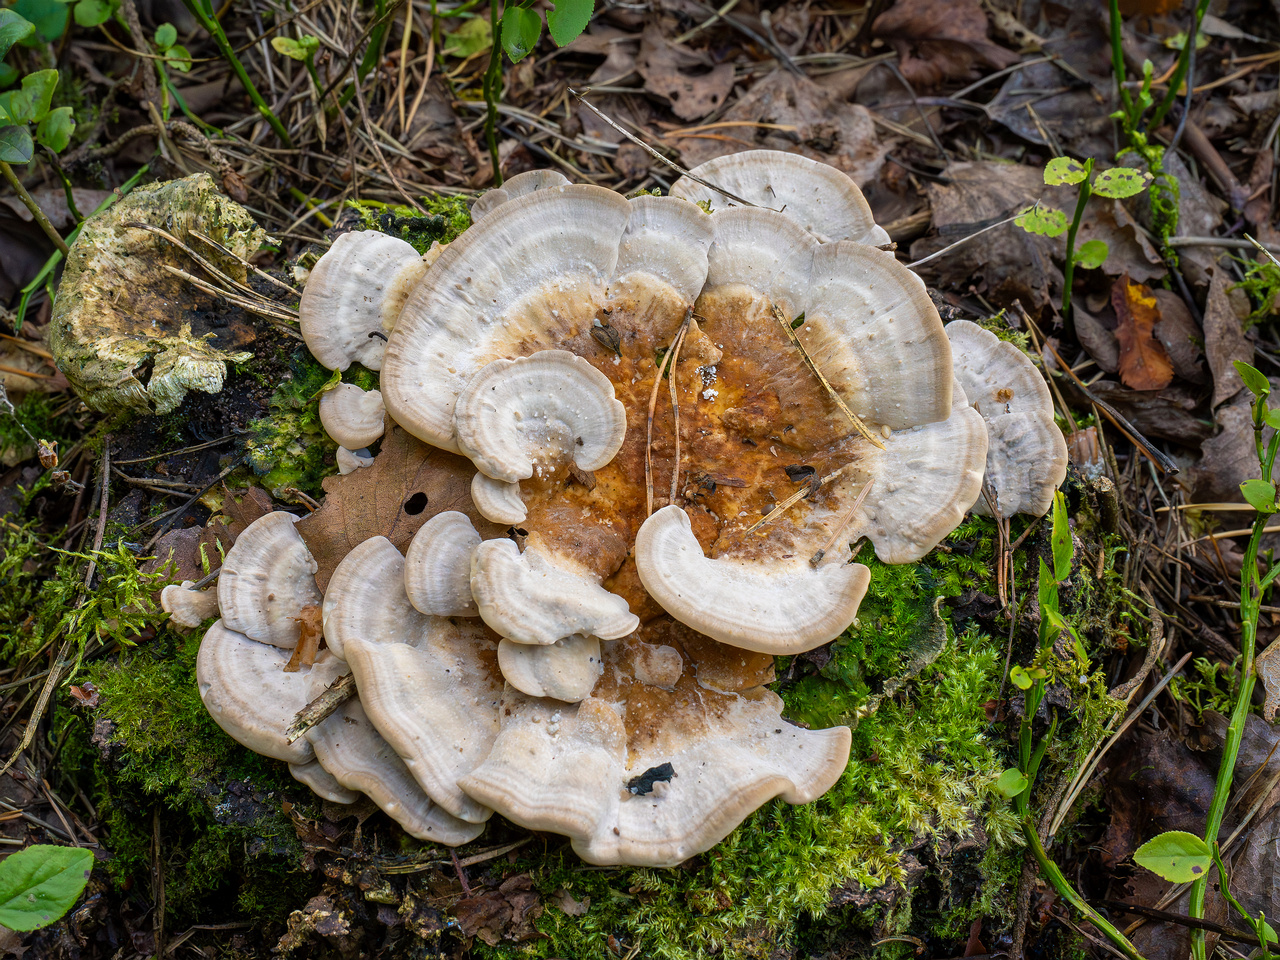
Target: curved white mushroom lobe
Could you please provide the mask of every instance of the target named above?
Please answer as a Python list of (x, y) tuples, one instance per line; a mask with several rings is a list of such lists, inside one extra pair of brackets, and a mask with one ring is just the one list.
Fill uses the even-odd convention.
[(351, 638), (375, 642), (397, 642), (415, 644), (427, 631), (430, 619), (412, 606), (405, 588), (405, 559), (386, 537), (374, 537), (359, 544), (346, 555), (335, 569), (323, 600), (322, 615), (326, 644), (339, 657), (346, 658), (346, 645)]
[(186, 580), (179, 584), (168, 584), (161, 590), (161, 608), (170, 615), (172, 622), (180, 626), (191, 628), (200, 626), (203, 621), (218, 614), (217, 588), (208, 588), (201, 590), (193, 590), (189, 589), (195, 581)]
[(316, 760), (312, 760), (301, 764), (291, 763), (288, 768), (293, 778), (307, 786), (317, 795), (332, 802), (342, 804), (351, 804), (360, 799), (361, 794), (357, 791), (346, 788)]
[(693, 533), (688, 515), (674, 503), (653, 513), (640, 528), (635, 547), (635, 558), (640, 580), (653, 599), (679, 621), (720, 642), (745, 649), (774, 654), (793, 654), (813, 649), (838, 637), (853, 621), (869, 582), (869, 570), (861, 564), (832, 563), (813, 568), (805, 557), (771, 562), (707, 558)]
[(321, 396), (319, 407), (320, 420), (327, 434), (339, 445), (349, 450), (358, 450), (366, 447), (382, 436), (385, 420), (385, 412), (380, 391), (376, 390), (366, 391), (353, 384), (340, 383)]
[(529, 543), (522, 554), (514, 541), (501, 539), (482, 542), (473, 552), (471, 563), (471, 590), (483, 621), (503, 637), (525, 644), (550, 644), (575, 634), (592, 635), (605, 640), (627, 635), (639, 627), (639, 619), (631, 613), (626, 600), (608, 591), (587, 574), (565, 568)]
[(429, 269), (419, 254), (405, 241), (374, 231), (356, 231), (341, 235), (313, 267), (299, 304), (300, 330), (311, 353), (328, 369), (345, 370), (355, 360), (374, 371), (381, 369), (387, 336), (394, 328), (409, 293)]
[(559, 326), (589, 325), (604, 300), (605, 284), (617, 264), (619, 241), (631, 215), (630, 203), (616, 193), (596, 186), (574, 185), (536, 191), (502, 204), (486, 216), (480, 229), (469, 230), (447, 247), (431, 270), (430, 281), (418, 286), (408, 300), (388, 344), (380, 383), (384, 401), (395, 421), (423, 441), (453, 452), (459, 451), (454, 432), (454, 402), (473, 375), (495, 357), (528, 354), (556, 346)]
[(492, 522), (510, 525), (520, 523), (527, 518), (527, 510), (522, 497), (519, 483), (496, 480), (477, 470), (472, 480), (470, 489), (472, 500), (481, 516)]
[(455, 418), (458, 446), (487, 477), (508, 482), (530, 478), (537, 471), (549, 471), (570, 459), (586, 472), (604, 467), (619, 451), (626, 433), (626, 407), (616, 399), (612, 383), (586, 360), (565, 350), (545, 350), (525, 358), (492, 360), (471, 379), (456, 401)]
[[(821, 241), (849, 240), (874, 246), (889, 242), (889, 237), (875, 222), (870, 206), (854, 181), (835, 167), (797, 154), (768, 150), (749, 150), (712, 159), (692, 169), (692, 174), (759, 206), (783, 213)], [(693, 202), (709, 202), (713, 211), (738, 205), (736, 201), (683, 175), (672, 186), (670, 194)]]
[(667, 283), (690, 305), (695, 301), (705, 281), (707, 273), (707, 254), (714, 235), (711, 218), (697, 205), (677, 198), (642, 196), (631, 200), (631, 213), (619, 247), (615, 279), (623, 279), (635, 273), (647, 273)]
[[(956, 320), (944, 328), (952, 345), (955, 374), (970, 402), (985, 420), (989, 439), (986, 461), (986, 476), (995, 493), (998, 511), (1005, 517), (1020, 512), (1036, 516), (1044, 515), (1052, 505), (1053, 493), (1065, 479), (1068, 461), (1065, 439), (1056, 424), (1052, 399), (1044, 380), (1029, 358), (1013, 345), (969, 321)], [(989, 513), (985, 499), (980, 497), (974, 506), (975, 513)]]
[(475, 617), (478, 613), (470, 587), (472, 553), (481, 542), (481, 537), (465, 514), (455, 511), (445, 511), (428, 520), (416, 533), (405, 555), (405, 586), (408, 597), (413, 606), (422, 613), (444, 617), (456, 616)]
[(498, 645), (498, 662), (504, 678), (513, 687), (526, 695), (576, 703), (588, 697), (602, 673), (599, 638), (578, 634), (547, 645), (522, 644), (505, 638)]
[(257, 519), (241, 532), (224, 559), (218, 583), (218, 605), (224, 622), (228, 628), (242, 633), (255, 640), (285, 648), (293, 648), (298, 641), (303, 608), (321, 603), (321, 595), (313, 579), (318, 566), (294, 526), (298, 518), (284, 511), (274, 511)]
[(506, 180), (502, 186), (488, 191), (475, 200), (470, 210), (473, 226), (502, 204), (536, 191), (567, 185), (571, 182), (559, 171), (551, 169), (529, 170)]

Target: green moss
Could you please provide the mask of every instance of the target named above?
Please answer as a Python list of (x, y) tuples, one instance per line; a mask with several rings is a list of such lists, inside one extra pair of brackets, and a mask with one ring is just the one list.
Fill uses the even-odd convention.
[(31, 391), (11, 406), (7, 399), (0, 398), (0, 457), (9, 463), (18, 463), (35, 455), (35, 444), (32, 438), (63, 442), (68, 439), (67, 424), (56, 417), (55, 408), (62, 398)]
[(1246, 320), (1246, 329), (1250, 326), (1266, 320), (1277, 313), (1280, 302), (1280, 267), (1268, 260), (1258, 261), (1242, 259), (1236, 261), (1241, 265), (1244, 275), (1242, 282), (1233, 285), (1231, 289), (1243, 289), (1249, 296), (1254, 309)]
[(291, 487), (315, 498), (321, 494), (321, 480), (334, 472), (335, 443), (326, 435), (319, 420), (319, 399), (324, 390), (339, 380), (339, 375), (324, 368), (304, 349), (300, 348), (290, 359), (290, 374), (277, 388), (270, 402), (271, 415), (250, 423), (245, 448), (249, 465), (274, 496), (286, 499), (282, 492)]
[(368, 200), (348, 201), (348, 207), (357, 211), (362, 217), (362, 229), (376, 230), (406, 240), (420, 253), (426, 253), (435, 241), (447, 245), (471, 225), (470, 210), (466, 198), (459, 196), (431, 195), (419, 199), (426, 212), (425, 217), (407, 206), (386, 204)]

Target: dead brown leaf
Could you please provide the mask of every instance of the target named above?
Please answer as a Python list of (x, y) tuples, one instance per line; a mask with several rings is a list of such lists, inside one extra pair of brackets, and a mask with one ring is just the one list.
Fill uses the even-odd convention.
[(1192, 316), (1181, 296), (1173, 291), (1153, 287), (1161, 318), (1155, 326), (1155, 336), (1164, 346), (1170, 357), (1176, 376), (1197, 384), (1209, 384), (1209, 376), (1202, 359), (1203, 332)]
[(583, 916), (588, 912), (591, 901), (590, 897), (585, 897), (580, 901), (574, 898), (567, 889), (561, 887), (554, 892), (552, 896), (555, 905), (567, 915), (577, 917)]
[(1214, 383), (1212, 406), (1216, 408), (1243, 388), (1243, 382), (1233, 366), (1235, 360), (1252, 363), (1254, 351), (1253, 346), (1243, 333), (1241, 308), (1246, 316), (1248, 312), (1247, 298), (1238, 306), (1234, 303), (1229, 288), (1234, 282), (1226, 270), (1217, 265), (1212, 271), (1204, 312), (1204, 330), (1205, 350)]
[(486, 539), (503, 535), (503, 529), (479, 516), (470, 496), (470, 483), (476, 471), (468, 460), (422, 443), (389, 419), (380, 450), (372, 465), (344, 476), (332, 476), (323, 481), (325, 496), (320, 508), (298, 522), (296, 528), (319, 566), (315, 581), (323, 592), (336, 566), (357, 544), (376, 536), (385, 536), (403, 553), (421, 525), (440, 512), (455, 510), (466, 514)]
[(282, 672), (298, 672), (301, 666), (312, 666), (317, 656), (323, 635), (322, 628), (321, 607), (315, 603), (304, 606), (299, 612), (301, 616), (293, 618), (299, 625), (299, 638)]
[(477, 936), (489, 946), (495, 946), (502, 940), (521, 942), (531, 939), (539, 934), (532, 924), (544, 911), (538, 897), (532, 888), (532, 879), (527, 873), (506, 879), (497, 890), (461, 899), (456, 904), (454, 910), (458, 925), (465, 936)]
[(1274, 721), (1280, 709), (1280, 640), (1272, 642), (1255, 661), (1256, 672), (1263, 683), (1266, 695), (1263, 711), (1264, 719), (1269, 723)]
[[(1203, 442), (1201, 457), (1191, 472), (1195, 500), (1201, 502), (1237, 502), (1240, 498), (1240, 484), (1246, 480), (1260, 477), (1250, 409), (1253, 395), (1243, 392), (1231, 401), (1217, 408), (1213, 416), (1219, 428), (1218, 433)], [(1269, 442), (1272, 430), (1264, 427), (1264, 442)], [(1273, 381), (1273, 389), (1280, 390), (1280, 381)]]
[(912, 84), (921, 88), (933, 87), (947, 79), (973, 79), (976, 67), (980, 63), (1002, 70), (1018, 60), (1018, 55), (990, 41), (987, 34), (989, 24), (979, 0), (899, 0), (892, 8), (878, 16), (872, 27), (873, 34), (890, 42), (900, 55), (899, 70)]
[[(1104, 380), (1090, 385), (1090, 391), (1096, 396), (1114, 407), (1145, 436), (1172, 440), (1182, 445), (1194, 447), (1213, 435), (1213, 423), (1197, 415), (1202, 408), (1204, 397), (1203, 389), (1197, 390), (1174, 383), (1160, 391), (1135, 391), (1113, 381)], [(1077, 396), (1068, 385), (1064, 385), (1064, 391)]]
[(657, 24), (649, 24), (644, 31), (639, 55), (635, 62), (635, 68), (644, 79), (646, 90), (668, 100), (672, 111), (682, 119), (691, 121), (702, 119), (722, 104), (734, 86), (734, 69), (731, 63), (714, 64), (708, 54), (695, 52), (686, 47), (673, 44), (666, 40)]
[(871, 114), (864, 107), (846, 102), (807, 78), (799, 77), (778, 68), (760, 80), (724, 113), (720, 128), (677, 135), (674, 143), (686, 166), (692, 167), (719, 156), (751, 149), (770, 149), (796, 153), (833, 165), (847, 174), (861, 187), (877, 176), (888, 148), (878, 140)]
[(1095, 196), (1090, 201), (1081, 222), (1077, 239), (1077, 247), (1087, 241), (1096, 239), (1107, 243), (1108, 255), (1100, 268), (1110, 276), (1128, 275), (1134, 281), (1143, 282), (1166, 275), (1167, 270), (1159, 254), (1138, 226), (1120, 201)]
[(1108, 373), (1115, 373), (1119, 367), (1119, 346), (1114, 332), (1106, 327), (1100, 320), (1077, 305), (1073, 305), (1073, 319), (1077, 339), (1093, 359), (1099, 368)]
[(1116, 337), (1119, 345), (1119, 374), (1122, 382), (1130, 388), (1143, 391), (1160, 390), (1169, 384), (1173, 377), (1172, 363), (1165, 348), (1154, 336), (1155, 323), (1160, 319), (1158, 303), (1150, 288), (1143, 284), (1132, 282), (1127, 274), (1118, 279), (1112, 289), (1112, 303), (1117, 319)]

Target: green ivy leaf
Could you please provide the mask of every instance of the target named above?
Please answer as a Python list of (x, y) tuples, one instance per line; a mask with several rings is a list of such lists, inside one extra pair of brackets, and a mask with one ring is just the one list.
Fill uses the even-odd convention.
[(74, 9), (74, 19), (78, 26), (89, 28), (99, 26), (107, 22), (113, 13), (112, 3), (107, 0), (79, 0)]
[(71, 107), (65, 106), (51, 111), (46, 116), (38, 125), (36, 133), (36, 139), (55, 153), (59, 153), (66, 148), (75, 129), (76, 125)]
[(1054, 563), (1054, 580), (1059, 581), (1066, 580), (1070, 575), (1074, 549), (1065, 497), (1059, 490), (1054, 495), (1052, 510), (1052, 552)]
[(566, 46), (583, 33), (594, 12), (594, 0), (555, 0), (554, 9), (548, 11), (546, 15), (548, 29), (555, 44), (561, 47)]
[(1033, 683), (1033, 679), (1023, 667), (1015, 665), (1010, 671), (1010, 680), (1016, 688), (1023, 690), (1030, 689)]
[(14, 44), (34, 34), (36, 26), (17, 13), (9, 9), (0, 9), (0, 57), (3, 57)]
[(1133, 196), (1143, 191), (1152, 178), (1150, 174), (1131, 168), (1118, 167), (1100, 172), (1092, 183), (1093, 192), (1101, 196), (1116, 199), (1121, 199)]
[(1234, 366), (1246, 386), (1254, 396), (1260, 399), (1266, 397), (1271, 391), (1270, 383), (1266, 376), (1249, 364), (1242, 361), (1233, 361)]
[(1004, 771), (991, 786), (998, 793), (1010, 799), (1021, 794), (1028, 787), (1028, 779), (1018, 768), (1009, 768)]
[(503, 13), (501, 24), (501, 41), (503, 48), (513, 63), (517, 63), (530, 53), (536, 46), (542, 30), (542, 21), (539, 14), (529, 9), (521, 7), (507, 7)]
[(1204, 839), (1183, 831), (1170, 831), (1161, 834), (1144, 844), (1133, 854), (1135, 862), (1168, 881), (1176, 883), (1186, 883), (1205, 877), (1212, 863), (1212, 854)]
[(1043, 172), (1043, 180), (1046, 185), (1078, 184), (1087, 178), (1089, 170), (1089, 165), (1068, 157), (1056, 157), (1049, 161)]
[(1050, 207), (1040, 206), (1029, 208), (1021, 213), (1014, 222), (1028, 233), (1053, 237), (1057, 237), (1065, 233), (1068, 227), (1068, 219), (1065, 213)]
[(491, 47), (493, 40), (491, 27), (488, 18), (476, 17), (467, 20), (455, 31), (447, 35), (443, 43), (443, 54), (465, 60)]
[(177, 40), (177, 30), (172, 24), (167, 22), (160, 25), (156, 30), (154, 36), (154, 41), (156, 45), (162, 52), (168, 50)]
[(1278, 509), (1275, 501), (1276, 495), (1276, 488), (1272, 483), (1259, 479), (1250, 479), (1241, 484), (1241, 490), (1247, 502), (1259, 512), (1264, 513), (1274, 513)]
[(0, 161), (12, 164), (22, 164), (30, 161), (34, 151), (34, 144), (31, 136), (25, 125), (0, 126)]
[(12, 855), (0, 863), (0, 924), (15, 931), (30, 931), (47, 926), (66, 914), (80, 896), (89, 878), (94, 860), (91, 851), (80, 848), (45, 845), (34, 845)]
[(1108, 245), (1103, 240), (1090, 240), (1080, 245), (1074, 252), (1075, 261), (1084, 269), (1096, 269), (1104, 263), (1109, 253)]
[(186, 73), (190, 71), (192, 64), (191, 54), (184, 45), (179, 44), (175, 44), (167, 50), (166, 62), (170, 67), (180, 72)]
[(31, 106), (27, 119), (32, 122), (40, 122), (49, 112), (54, 91), (59, 81), (59, 72), (55, 69), (47, 69), (32, 73), (23, 78), (22, 91), (31, 97)]

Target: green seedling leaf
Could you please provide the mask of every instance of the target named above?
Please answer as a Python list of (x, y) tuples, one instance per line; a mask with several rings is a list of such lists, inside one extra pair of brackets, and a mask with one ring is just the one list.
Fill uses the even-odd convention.
[(11, 164), (22, 164), (30, 161), (34, 151), (34, 143), (30, 134), (25, 125), (0, 126), (0, 161)]
[(12, 855), (0, 863), (0, 924), (16, 931), (29, 931), (48, 926), (67, 913), (79, 897), (88, 881), (94, 860), (93, 854), (86, 849), (45, 845), (34, 845)]
[(0, 126), (11, 124), (24, 124), (29, 121), (31, 110), (31, 98), (29, 93), (21, 90), (10, 90), (0, 95)]
[(14, 11), (9, 9), (0, 9), (0, 57), (3, 57), (14, 44), (34, 34), (36, 26)]
[(110, 0), (79, 0), (74, 9), (74, 18), (77, 25), (88, 28), (99, 26), (107, 22), (113, 13), (113, 8)]
[(40, 122), (49, 112), (54, 91), (58, 84), (59, 76), (57, 69), (47, 69), (32, 73), (23, 78), (21, 90), (31, 98), (31, 104), (27, 119), (31, 122)]
[(1269, 380), (1258, 370), (1247, 363), (1236, 360), (1233, 364), (1237, 372), (1241, 377), (1245, 385), (1255, 397), (1260, 398), (1266, 397), (1271, 391)]
[(1212, 854), (1205, 842), (1199, 837), (1183, 831), (1170, 831), (1159, 835), (1141, 846), (1134, 854), (1134, 861), (1168, 881), (1176, 883), (1186, 883), (1205, 877), (1212, 863)]
[(190, 53), (184, 45), (179, 44), (175, 44), (167, 50), (166, 63), (172, 68), (181, 72), (186, 73), (190, 71), (192, 64), (192, 59)]
[(509, 6), (504, 11), (501, 23), (501, 43), (511, 61), (517, 63), (530, 53), (536, 46), (542, 30), (542, 21), (539, 14), (527, 8)]
[(493, 42), (492, 32), (488, 18), (476, 17), (464, 22), (462, 26), (446, 37), (443, 44), (443, 54), (465, 60), (483, 51), (489, 50)]
[(1152, 178), (1150, 174), (1130, 168), (1118, 167), (1100, 172), (1092, 183), (1093, 192), (1107, 198), (1120, 199), (1131, 197), (1143, 191)]
[(6, 63), (0, 63), (0, 89), (10, 87), (18, 78), (18, 72), (16, 68)]
[(1069, 222), (1065, 213), (1050, 207), (1040, 206), (1029, 208), (1018, 216), (1015, 223), (1024, 230), (1029, 233), (1051, 237), (1057, 237), (1066, 232)]
[(1060, 491), (1054, 494), (1052, 510), (1053, 520), (1051, 541), (1054, 564), (1054, 580), (1059, 581), (1066, 580), (1070, 575), (1074, 548), (1070, 528), (1065, 497)]
[(168, 50), (177, 40), (177, 30), (172, 24), (167, 22), (160, 25), (155, 32), (154, 39), (155, 44), (162, 52)]
[(69, 17), (68, 6), (55, 0), (18, 0), (12, 6), (12, 11), (33, 24), (35, 28), (35, 34), (24, 38), (22, 42), (27, 46), (40, 42), (48, 43), (57, 40), (65, 32)]
[(1241, 490), (1247, 502), (1259, 512), (1264, 513), (1274, 513), (1278, 509), (1275, 501), (1276, 493), (1275, 487), (1272, 483), (1259, 479), (1250, 479), (1241, 484)]
[(1280, 409), (1268, 407), (1263, 417), (1264, 424), (1280, 431)]
[(1023, 667), (1015, 665), (1010, 671), (1010, 680), (1018, 689), (1025, 690), (1030, 689), (1033, 683), (1033, 679)]
[(1027, 777), (1017, 768), (1009, 768), (1004, 771), (991, 786), (998, 793), (1010, 799), (1019, 795), (1028, 787)]
[(562, 47), (568, 44), (582, 34), (589, 22), (594, 11), (594, 0), (555, 0), (554, 9), (548, 11), (546, 15), (548, 29), (555, 44)]
[(1262, 924), (1262, 928), (1268, 943), (1275, 943), (1280, 942), (1277, 938), (1277, 934), (1274, 928), (1267, 922), (1263, 919)]
[(1109, 253), (1109, 248), (1105, 241), (1099, 240), (1090, 240), (1080, 245), (1074, 252), (1074, 257), (1077, 263), (1084, 269), (1096, 269), (1104, 263)]
[(313, 55), (319, 46), (319, 39), (312, 35), (305, 35), (298, 39), (285, 37), (275, 37), (271, 42), (272, 47), (280, 54), (300, 62), (305, 62)]
[(73, 109), (67, 105), (50, 111), (38, 125), (36, 133), (36, 139), (55, 153), (59, 153), (66, 148), (75, 129), (76, 124), (73, 115)]
[(1049, 161), (1044, 170), (1043, 177), (1045, 185), (1078, 184), (1087, 178), (1089, 170), (1089, 165), (1068, 157), (1057, 157)]

